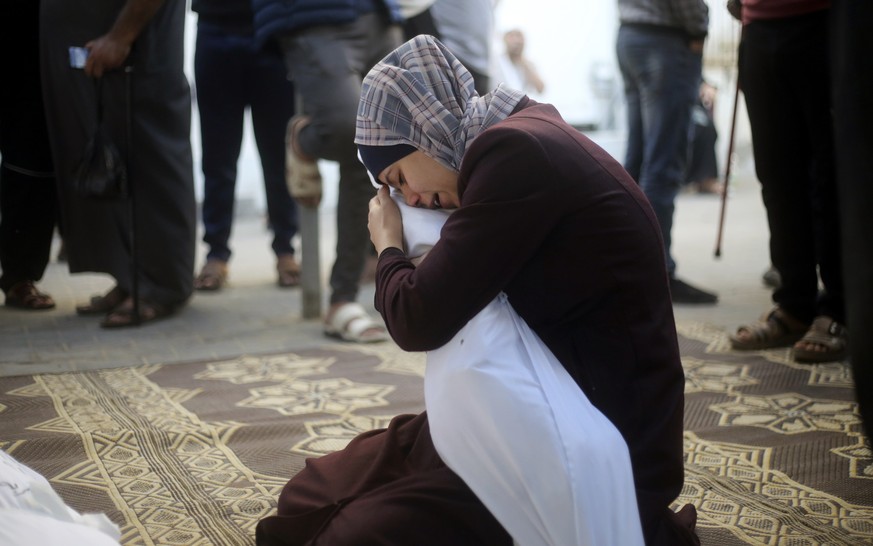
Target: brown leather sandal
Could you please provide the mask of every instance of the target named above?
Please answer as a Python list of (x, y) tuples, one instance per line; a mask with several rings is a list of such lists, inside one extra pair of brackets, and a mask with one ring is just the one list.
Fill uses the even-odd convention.
[[(810, 328), (794, 346), (793, 351), (794, 359), (799, 362), (806, 363), (817, 363), (843, 360), (846, 356), (848, 343), (848, 331), (845, 326), (826, 316), (818, 316), (813, 322)], [(819, 347), (825, 350), (818, 350), (807, 347), (810, 345)]]
[(807, 324), (795, 318), (779, 307), (776, 306), (768, 312), (763, 314), (757, 322), (739, 327), (736, 333), (730, 336), (731, 348), (738, 350), (760, 350), (764, 349), (791, 346), (802, 337), (808, 328)]
[(126, 292), (116, 285), (104, 295), (92, 296), (88, 304), (78, 305), (75, 312), (80, 315), (90, 315), (105, 314), (111, 311), (123, 302), (127, 296)]
[(299, 286), (300, 282), (301, 269), (299, 265), (292, 254), (284, 254), (277, 257), (277, 268), (278, 276), (277, 283), (279, 287), (286, 288)]
[(200, 273), (194, 280), (194, 288), (203, 291), (217, 291), (222, 289), (227, 281), (228, 273), (227, 262), (222, 260), (214, 259), (209, 259), (204, 265)]
[(17, 283), (8, 290), (5, 295), (5, 306), (27, 310), (46, 310), (54, 308), (56, 305), (54, 300), (50, 295), (40, 292), (35, 286), (34, 281), (30, 280), (25, 280)]

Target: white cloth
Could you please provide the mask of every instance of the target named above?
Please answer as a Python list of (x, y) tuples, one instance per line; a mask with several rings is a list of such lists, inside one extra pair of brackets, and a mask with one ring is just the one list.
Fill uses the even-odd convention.
[(120, 535), (118, 527), (103, 514), (81, 514), (66, 505), (44, 477), (19, 462), (7, 453), (0, 451), (0, 543), (4, 546), (62, 545), (67, 546), (118, 546)]
[[(607, 418), (593, 406), (554, 355), (513, 309), (502, 292), (441, 348), (428, 352), (425, 377), (425, 399), (434, 446), (448, 467), (459, 475), (520, 546), (613, 545), (632, 546), (643, 544), (629, 453), (623, 437)], [(436, 241), (448, 213), (407, 207), (397, 193), (391, 193), (401, 210), (408, 256), (418, 256)]]

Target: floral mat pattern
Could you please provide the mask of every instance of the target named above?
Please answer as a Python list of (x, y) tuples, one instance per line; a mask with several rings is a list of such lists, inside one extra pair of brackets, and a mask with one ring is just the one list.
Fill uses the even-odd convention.
[[(124, 545), (252, 545), (256, 523), (275, 509), (275, 501), (283, 484), (304, 465), (304, 459), (338, 450), (361, 431), (384, 427), (394, 415), (422, 411), (424, 355), (403, 353), (390, 343), (367, 347), (335, 345), (291, 354), (244, 356), (226, 361), (144, 366), (83, 373), (51, 374), (0, 378), (0, 447), (48, 478), (64, 499), (80, 512), (106, 512), (121, 528)], [(676, 505), (692, 502), (699, 510), (698, 531), (704, 545), (846, 545), (873, 544), (873, 454), (863, 438), (848, 366), (843, 363), (808, 366), (791, 362), (787, 349), (740, 353), (730, 351), (724, 331), (696, 323), (678, 325), (686, 379), (686, 484)]]

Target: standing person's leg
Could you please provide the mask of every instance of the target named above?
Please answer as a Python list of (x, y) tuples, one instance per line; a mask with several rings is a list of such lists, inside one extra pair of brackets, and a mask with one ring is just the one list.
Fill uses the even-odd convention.
[(0, 156), (0, 259), (0, 287), (6, 295), (5, 305), (34, 310), (54, 308), (55, 304), (51, 296), (38, 291), (33, 284), (41, 279), (48, 263), (57, 213), (57, 195), (51, 153), (42, 100), (39, 55), (39, 3), (12, 2), (4, 5), (0, 17), (0, 43), (5, 51), (21, 50), (8, 59), (7, 71), (16, 75), (16, 83), (0, 86)]
[(285, 134), (287, 125), (294, 113), (295, 103), (293, 84), (287, 79), (285, 66), (281, 55), (270, 50), (258, 49), (253, 39), (250, 44), (248, 91), (254, 134), (262, 166), (269, 224), (273, 233), (272, 248), (277, 258), (278, 285), (282, 287), (298, 286), (300, 279), (300, 269), (294, 258), (292, 239), (298, 231), (297, 205), (288, 190), (285, 178)]
[(808, 362), (840, 360), (846, 355), (847, 335), (845, 331), (845, 308), (840, 239), (840, 216), (838, 210), (833, 138), (833, 120), (830, 95), (829, 20), (828, 12), (821, 11), (798, 19), (793, 33), (797, 62), (793, 85), (802, 108), (801, 114), (806, 126), (810, 160), (808, 172), (810, 201), (815, 240), (812, 248), (823, 288), (818, 294), (815, 310), (816, 319), (809, 331), (794, 347), (794, 358), (799, 361)]
[(666, 39), (659, 38), (653, 46), (653, 58), (649, 58), (650, 65), (640, 75), (644, 122), (644, 137), (643, 166), (639, 182), (653, 206), (659, 221), (667, 254), (668, 272), (672, 276), (676, 268), (671, 251), (675, 200), (684, 178), (687, 165), (688, 136), (690, 125), (690, 117), (700, 73), (700, 58), (689, 51), (683, 39), (670, 37)]
[(873, 328), (873, 248), (868, 237), (873, 230), (873, 156), (870, 152), (873, 148), (873, 35), (869, 31), (873, 22), (873, 3), (847, 0), (835, 0), (832, 7), (833, 25), (831, 30), (832, 46), (833, 99), (835, 123), (835, 143), (840, 212), (842, 221), (842, 242), (848, 325), (856, 334), (852, 339), (849, 351), (856, 393), (868, 440), (873, 438), (873, 336), (867, 335)]
[[(795, 358), (804, 361), (823, 361), (841, 358), (845, 350), (846, 336), (843, 327), (831, 319), (842, 321), (842, 282), (833, 278), (839, 270), (838, 228), (834, 225), (823, 231), (821, 220), (830, 215), (832, 225), (837, 222), (833, 183), (832, 148), (827, 87), (817, 80), (828, 79), (826, 38), (822, 35), (825, 13), (786, 19), (752, 23), (746, 26), (740, 53), (740, 76), (745, 96), (753, 138), (753, 150), (769, 224), (771, 262), (780, 274), (781, 282), (772, 295), (777, 308), (756, 323), (742, 326), (731, 339), (735, 349), (755, 349), (793, 345), (803, 336), (806, 340), (795, 345)], [(818, 260), (828, 261), (821, 273), (834, 292), (818, 303)], [(822, 238), (829, 237), (832, 249), (817, 253)], [(812, 322), (825, 309), (838, 316)]]
[(740, 75), (752, 130), (755, 164), (769, 223), (771, 261), (782, 276), (781, 286), (773, 292), (773, 300), (780, 308), (799, 321), (808, 324), (815, 317), (815, 302), (818, 284), (814, 251), (815, 238), (810, 200), (809, 163), (797, 160), (811, 155), (806, 123), (794, 84), (798, 83), (792, 73), (805, 60), (778, 52), (794, 50), (785, 45), (785, 36), (779, 25), (755, 22), (747, 25), (741, 53)]
[(0, 146), (0, 227), (0, 288), (5, 293), (7, 306), (33, 310), (49, 309), (56, 306), (51, 296), (41, 292), (33, 285), (42, 278), (48, 263), (57, 212), (57, 198), (51, 162), (47, 149), (47, 141), (40, 142), (46, 136), (31, 138), (46, 130), (35, 128), (39, 124), (41, 107), (37, 110), (25, 108), (20, 102), (14, 104), (21, 116), (0, 115), (4, 134), (15, 139), (16, 143), (3, 142)]
[(217, 290), (223, 288), (227, 273), (227, 264), (231, 255), (229, 244), (233, 220), (238, 157), (240, 152), (246, 103), (245, 91), (247, 63), (247, 38), (227, 34), (222, 28), (202, 21), (198, 26), (194, 64), (197, 102), (200, 119), (204, 189), (201, 215), (204, 229), (203, 239), (209, 246), (206, 263), (195, 281), (197, 290)]
[(366, 223), (368, 204), (373, 192), (366, 170), (357, 158), (357, 150), (354, 144), (355, 121), (363, 76), (371, 67), (400, 43), (400, 28), (389, 24), (382, 15), (373, 13), (362, 16), (354, 23), (333, 27), (318, 27), (282, 39), (281, 43), (295, 89), (303, 98), (304, 113), (309, 122), (298, 124), (298, 130), (291, 138), (307, 156), (337, 161), (340, 167), (340, 182), (337, 207), (337, 235), (336, 258), (331, 274), (330, 308), (326, 317), (326, 333), (353, 341), (382, 341), (388, 336), (381, 324), (369, 318), (355, 302), (367, 252), (370, 243)]
[(642, 106), (640, 102), (640, 95), (635, 76), (637, 59), (633, 51), (636, 36), (634, 30), (623, 27), (619, 29), (616, 50), (623, 81), (627, 111), (626, 113), (628, 128), (624, 167), (635, 181), (639, 182), (642, 165), (643, 153), (643, 129)]
[[(689, 128), (692, 108), (696, 100), (701, 73), (702, 55), (690, 49), (684, 37), (667, 33), (624, 27), (619, 32), (618, 55), (628, 97), (629, 115), (639, 116), (639, 121), (630, 118), (629, 144), (627, 157), (628, 169), (640, 185), (647, 197), (659, 222), (666, 253), (667, 272), (670, 277), (673, 301), (681, 303), (716, 303), (717, 296), (693, 287), (675, 278), (676, 265), (671, 254), (671, 235), (676, 197), (684, 180), (687, 165)], [(636, 147), (641, 141), (641, 151)]]

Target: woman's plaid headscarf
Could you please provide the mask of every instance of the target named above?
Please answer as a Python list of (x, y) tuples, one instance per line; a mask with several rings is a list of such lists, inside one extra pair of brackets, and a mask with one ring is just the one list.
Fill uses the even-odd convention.
[(363, 81), (361, 99), (357, 115), (355, 144), (369, 146), (411, 145), (456, 172), (468, 147), (480, 132), (507, 117), (525, 94), (501, 85), (495, 90), (481, 97), (475, 91), (471, 74), (441, 42), (429, 35), (419, 35), (396, 49), (371, 69)]

